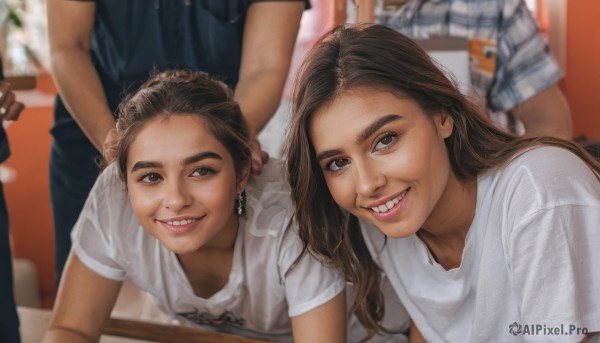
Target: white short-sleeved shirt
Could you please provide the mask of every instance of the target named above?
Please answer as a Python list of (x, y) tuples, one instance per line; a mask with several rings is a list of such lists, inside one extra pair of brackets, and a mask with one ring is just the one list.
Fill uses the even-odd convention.
[(120, 280), (130, 277), (137, 286), (152, 296), (160, 309), (187, 324), (196, 324), (242, 335), (275, 339), (281, 341), (291, 341), (291, 317), (303, 314), (332, 299), (344, 289), (345, 283), (337, 272), (322, 265), (309, 254), (305, 254), (290, 272), (286, 274), (302, 250), (302, 244), (291, 220), (292, 210), (289, 188), (282, 178), (281, 165), (277, 160), (265, 166), (260, 176), (252, 176), (246, 188), (247, 198), (247, 213), (241, 220), (235, 244), (232, 268), (228, 282), (222, 289), (207, 299), (196, 296), (175, 254), (164, 246), (141, 227), (131, 207), (123, 182), (118, 178), (116, 165), (111, 165), (100, 175), (88, 198), (72, 234), (73, 248), (78, 257), (88, 268), (109, 279)]
[(476, 213), (466, 238), (461, 264), (458, 268), (446, 270), (435, 261), (425, 244), (415, 234), (405, 238), (383, 240), (383, 234), (371, 224), (362, 222), (363, 234), (376, 261), (380, 264), (409, 314), (428, 342), (580, 342), (583, 338), (583, 328), (589, 333), (600, 331), (600, 183), (591, 169), (575, 155), (565, 149), (554, 147), (540, 147), (528, 151), (515, 158), (504, 167), (479, 175), (478, 180)]

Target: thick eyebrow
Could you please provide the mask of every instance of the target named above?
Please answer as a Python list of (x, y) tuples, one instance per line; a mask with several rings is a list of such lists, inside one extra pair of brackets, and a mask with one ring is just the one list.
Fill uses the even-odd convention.
[[(204, 159), (211, 158), (215, 159), (222, 160), (222, 157), (218, 154), (214, 152), (209, 151), (207, 152), (202, 152), (184, 159), (181, 164), (183, 165), (187, 165), (195, 163)], [(161, 162), (145, 161), (137, 161), (133, 166), (130, 172), (131, 173), (141, 169), (150, 168), (160, 168), (163, 166)]]
[(162, 163), (157, 162), (145, 161), (137, 161), (133, 166), (130, 172), (131, 173), (132, 173), (138, 170), (148, 168), (158, 168), (162, 167)]
[(380, 118), (367, 127), (356, 139), (357, 144), (362, 144), (372, 135), (382, 127), (386, 125), (391, 122), (398, 120), (402, 118), (402, 116), (397, 114), (389, 114)]
[(222, 160), (222, 157), (218, 154), (214, 152), (210, 151), (206, 151), (208, 152), (202, 152), (187, 158), (182, 161), (182, 165), (187, 165), (195, 163), (204, 159), (206, 159), (210, 158), (215, 159)]
[(342, 151), (340, 150), (328, 150), (318, 154), (316, 158), (317, 160), (317, 162), (319, 162), (324, 159), (337, 155), (342, 153)]
[[(402, 116), (397, 114), (389, 114), (377, 120), (370, 125), (358, 136), (356, 140), (358, 144), (362, 144), (372, 135), (378, 130), (389, 123), (402, 118)], [(318, 163), (319, 162), (324, 159), (343, 153), (341, 152), (343, 151), (336, 149), (332, 150), (328, 150), (318, 154), (316, 158)]]

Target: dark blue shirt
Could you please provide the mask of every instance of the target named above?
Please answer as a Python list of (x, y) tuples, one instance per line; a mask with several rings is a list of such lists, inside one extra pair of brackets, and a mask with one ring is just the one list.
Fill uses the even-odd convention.
[[(148, 78), (153, 70), (177, 69), (186, 68), (203, 71), (223, 81), (233, 90), (238, 81), (241, 61), (243, 32), (247, 11), (252, 3), (265, 0), (97, 0), (95, 19), (92, 35), (91, 58), (101, 80), (110, 107), (114, 112), (126, 92), (135, 90)], [(74, 123), (59, 97), (55, 112), (55, 124), (52, 131), (56, 139), (61, 141), (61, 136), (70, 135), (71, 128), (62, 132), (61, 124), (73, 127)], [(310, 7), (308, 0), (274, 0), (278, 1), (304, 1)]]
[(213, 0), (196, 1), (174, 0), (98, 0), (96, 4), (96, 17), (92, 37), (92, 60), (102, 80), (111, 108), (115, 109), (120, 100), (120, 93), (125, 90), (136, 90), (149, 76), (153, 69), (159, 70), (187, 68), (204, 71), (224, 81), (232, 88), (236, 85), (241, 58), (243, 31), (247, 9), (254, 0), (237, 0), (233, 1)]

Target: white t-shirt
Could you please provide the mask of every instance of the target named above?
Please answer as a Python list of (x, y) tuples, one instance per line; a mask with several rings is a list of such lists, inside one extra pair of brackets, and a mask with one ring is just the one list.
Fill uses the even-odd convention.
[[(386, 277), (383, 274), (380, 286), (385, 302), (385, 313), (381, 324), (389, 332), (378, 335), (374, 335), (367, 343), (404, 343), (408, 342), (408, 338), (407, 334), (410, 324), (410, 318), (404, 307)], [(351, 305), (355, 302), (356, 290), (353, 285), (349, 283), (346, 289), (346, 303), (348, 306), (348, 318), (347, 322), (348, 328), (348, 336), (347, 343), (360, 343), (367, 335), (367, 330), (361, 324), (356, 316), (351, 310)]]
[(370, 223), (362, 222), (363, 234), (375, 259), (383, 269), (410, 316), (428, 342), (580, 342), (586, 332), (600, 332), (600, 183), (590, 168), (576, 156), (564, 149), (553, 147), (540, 147), (528, 151), (517, 157), (504, 167), (480, 175), (478, 180), (476, 212), (467, 236), (460, 267), (447, 271), (435, 261), (425, 244), (415, 235), (399, 239), (388, 239), (384, 245), (384, 235)]
[(292, 270), (286, 274), (302, 250), (302, 245), (291, 219), (292, 209), (288, 186), (282, 179), (281, 164), (275, 160), (265, 166), (260, 176), (252, 176), (246, 188), (247, 200), (247, 214), (241, 220), (235, 244), (232, 267), (227, 285), (208, 299), (196, 296), (175, 254), (164, 246), (141, 227), (131, 207), (123, 182), (118, 178), (116, 165), (111, 165), (100, 175), (88, 198), (72, 234), (73, 248), (79, 258), (88, 268), (109, 279), (122, 280), (129, 276), (138, 287), (152, 295), (159, 308), (165, 312), (174, 315), (183, 322), (218, 328), (219, 331), (286, 341), (291, 341), (291, 317), (301, 315), (329, 301), (344, 289), (345, 283), (337, 272), (324, 266), (306, 253)]

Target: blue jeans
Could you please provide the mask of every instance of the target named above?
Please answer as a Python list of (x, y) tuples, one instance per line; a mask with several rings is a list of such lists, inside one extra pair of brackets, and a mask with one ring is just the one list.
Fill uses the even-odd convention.
[(11, 343), (16, 343), (20, 342), (19, 329), (19, 319), (17, 315), (13, 292), (13, 278), (12, 261), (9, 238), (9, 234), (8, 215), (3, 190), (2, 183), (0, 183), (0, 337), (2, 342)]

